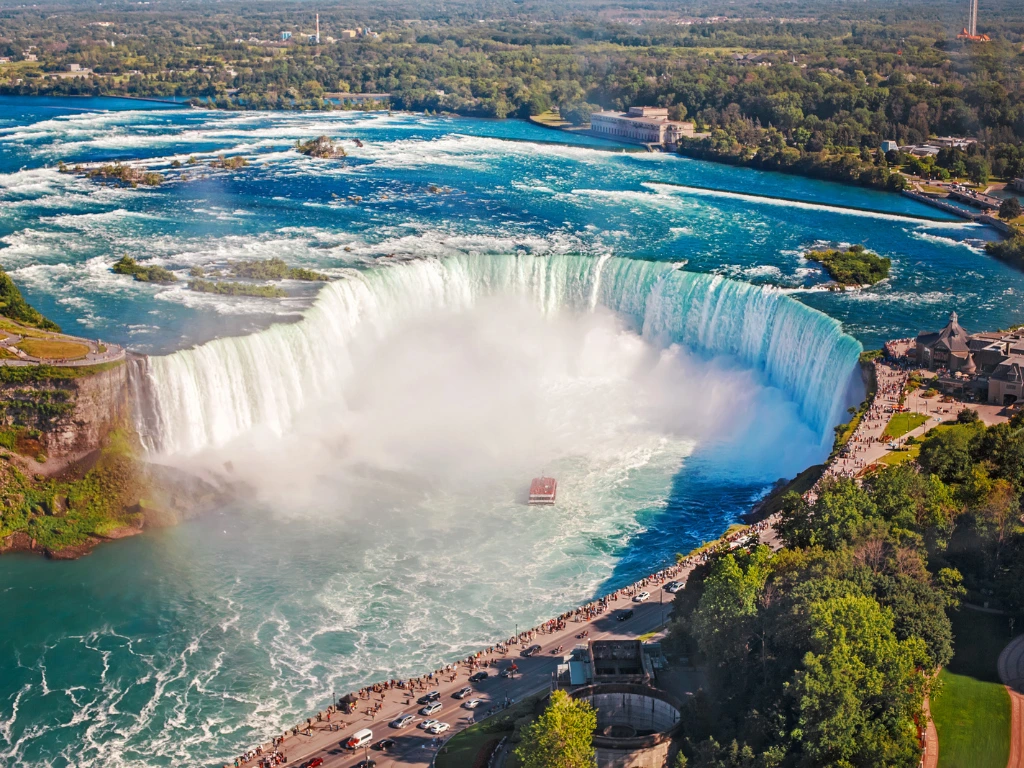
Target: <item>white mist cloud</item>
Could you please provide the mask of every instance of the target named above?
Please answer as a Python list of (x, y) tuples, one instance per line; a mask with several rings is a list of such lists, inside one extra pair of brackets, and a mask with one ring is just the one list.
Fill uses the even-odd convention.
[(559, 477), (563, 495), (572, 493), (573, 483), (623, 483), (633, 469), (654, 463), (671, 473), (695, 449), (708, 456), (712, 470), (732, 478), (774, 480), (820, 458), (821, 445), (783, 393), (763, 385), (756, 374), (724, 359), (707, 360), (676, 347), (658, 349), (630, 330), (610, 311), (542, 313), (523, 297), (484, 298), (468, 309), (435, 309), (377, 339), (359, 341), (351, 348), (352, 372), (330, 396), (304, 410), (284, 437), (251, 431), (218, 450), (198, 457), (208, 467), (230, 459), (234, 474), (280, 510), (297, 512), (321, 507), (325, 499), (346, 508), (385, 499), (400, 506), (414, 504), (425, 494), (491, 497), (497, 488), (525, 490), (530, 478), (544, 470)]

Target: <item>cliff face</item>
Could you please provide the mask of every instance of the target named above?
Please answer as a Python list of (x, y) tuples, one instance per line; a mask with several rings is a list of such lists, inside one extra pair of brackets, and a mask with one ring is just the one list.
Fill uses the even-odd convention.
[(1, 420), (4, 427), (22, 427), (25, 431), (20, 440), (37, 440), (39, 449), (48, 459), (46, 463), (74, 461), (99, 449), (116, 426), (126, 423), (131, 414), (127, 364), (121, 364), (76, 378), (51, 378), (39, 377), (33, 380), (0, 383)]

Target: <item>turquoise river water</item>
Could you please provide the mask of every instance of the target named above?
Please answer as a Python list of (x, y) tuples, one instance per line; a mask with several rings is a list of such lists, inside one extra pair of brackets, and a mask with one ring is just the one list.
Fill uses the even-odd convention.
[[(151, 458), (222, 480), (228, 465), (245, 498), (177, 527), (106, 545), (80, 561), (56, 563), (23, 555), (0, 557), (0, 765), (91, 767), (217, 765), (347, 691), (374, 680), (420, 673), (634, 579), (725, 528), (775, 481), (827, 456), (832, 429), (858, 391), (853, 372), (860, 349), (939, 325), (953, 308), (970, 330), (1021, 323), (1024, 275), (985, 255), (982, 245), (996, 234), (894, 195), (619, 148), (525, 124), (409, 115), (208, 112), (112, 99), (0, 99), (0, 261), (32, 303), (71, 332), (116, 342), (149, 355), (147, 416), (138, 423)], [(186, 289), (189, 268), (273, 256), (330, 274), (330, 284), (285, 282), (286, 299), (211, 296)], [(801, 257), (808, 246), (858, 242), (894, 260), (891, 278), (868, 290), (832, 294), (820, 269)], [(133, 159), (171, 174), (158, 189), (114, 188), (55, 171), (55, 164)], [(170, 286), (147, 285), (110, 272), (112, 263), (125, 254), (172, 269), (182, 279)], [(248, 157), (245, 169), (198, 172), (182, 182), (169, 165), (223, 153)], [(529, 479), (543, 470), (559, 478), (559, 504), (544, 510), (523, 504)], [(291, 146), (322, 133), (344, 140), (345, 161), (303, 158)]]

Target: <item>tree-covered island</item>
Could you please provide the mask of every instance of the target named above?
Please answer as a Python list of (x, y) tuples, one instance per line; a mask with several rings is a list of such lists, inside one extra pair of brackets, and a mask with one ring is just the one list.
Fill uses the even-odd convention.
[(839, 287), (847, 287), (870, 286), (888, 277), (892, 261), (867, 250), (861, 245), (853, 245), (845, 250), (832, 249), (808, 251), (805, 255), (806, 260), (820, 263)]

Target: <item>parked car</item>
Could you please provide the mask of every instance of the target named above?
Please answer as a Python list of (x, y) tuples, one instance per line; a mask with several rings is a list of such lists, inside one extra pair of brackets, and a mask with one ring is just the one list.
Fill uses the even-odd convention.
[(673, 594), (682, 590), (684, 586), (683, 584), (677, 581), (672, 581), (665, 585), (664, 590), (665, 591)]
[(462, 699), (469, 695), (473, 693), (473, 688), (468, 686), (461, 689), (453, 694), (453, 698), (458, 699)]
[(482, 703), (482, 699), (472, 699), (467, 701), (462, 704), (462, 707), (470, 710), (475, 709)]
[(373, 745), (373, 749), (384, 752), (394, 747), (396, 743), (395, 739), (386, 738), (379, 741)]
[(437, 735), (445, 732), (450, 729), (450, 724), (443, 722), (437, 722), (427, 729), (430, 733)]
[(536, 654), (541, 651), (541, 645), (535, 644), (527, 648), (522, 651), (521, 655), (524, 657), (530, 657)]
[(398, 729), (406, 727), (415, 719), (413, 715), (408, 714), (401, 715), (390, 723), (390, 727)]
[(440, 711), (442, 709), (442, 705), (440, 702), (434, 701), (419, 709), (419, 714), (426, 716), (428, 716)]
[(426, 705), (432, 702), (440, 700), (440, 693), (437, 691), (432, 691), (420, 697), (416, 702), (421, 705)]
[(634, 613), (633, 609), (627, 609), (629, 610), (619, 611), (616, 617), (618, 621), (624, 621), (629, 619), (633, 617)]
[(427, 730), (439, 721), (435, 719), (425, 719), (419, 723), (417, 727), (422, 729)]
[(640, 603), (645, 602), (650, 599), (650, 594), (645, 591), (641, 592), (633, 597), (633, 602)]
[(470, 682), (478, 682), (485, 679), (489, 678), (489, 673), (486, 671), (478, 671), (468, 678)]

